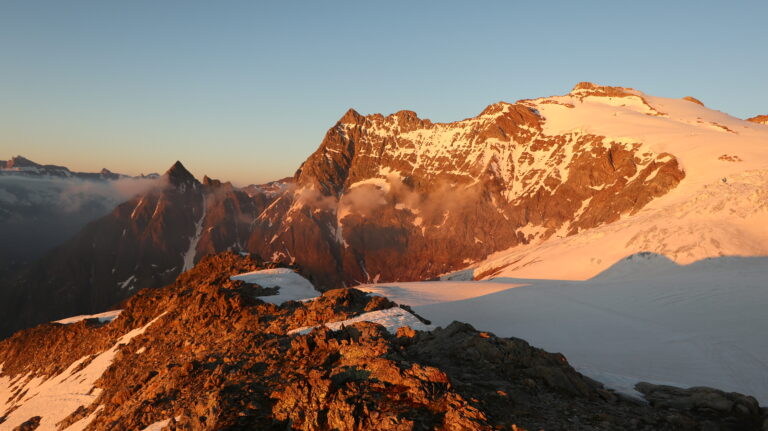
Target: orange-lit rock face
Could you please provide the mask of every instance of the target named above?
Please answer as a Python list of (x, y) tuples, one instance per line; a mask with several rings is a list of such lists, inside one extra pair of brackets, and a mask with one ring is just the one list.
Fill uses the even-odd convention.
[(753, 117), (746, 120), (748, 121), (761, 124), (768, 124), (768, 115), (760, 115)]
[[(631, 214), (675, 186), (685, 175), (671, 154), (655, 154), (639, 143), (612, 142), (600, 136), (576, 132), (548, 137), (542, 130), (543, 117), (525, 103), (511, 104), (501, 102), (490, 106), (476, 117), (452, 123), (436, 123), (418, 118), (412, 111), (401, 111), (386, 117), (379, 114), (364, 116), (350, 110), (327, 134), (319, 149), (304, 163), (296, 176), (296, 188), (304, 192), (286, 195), (259, 217), (249, 243), (250, 249), (263, 256), (275, 255), (295, 261), (319, 274), (323, 283), (329, 284), (428, 278), (466, 265), (498, 250), (555, 235), (567, 235), (617, 219), (623, 214)], [(627, 89), (579, 84), (574, 91), (587, 98), (590, 94), (637, 97)]]
[(684, 96), (683, 99), (697, 104), (703, 106), (705, 106), (704, 103), (697, 99), (691, 96)]

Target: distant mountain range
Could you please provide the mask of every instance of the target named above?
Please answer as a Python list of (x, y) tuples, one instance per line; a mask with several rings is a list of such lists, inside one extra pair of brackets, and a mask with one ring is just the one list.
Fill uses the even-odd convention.
[[(99, 311), (131, 296), (140, 288), (165, 286), (206, 254), (221, 251), (248, 252), (270, 261), (297, 265), (321, 289), (365, 283), (429, 279), (469, 267), (481, 278), (530, 267), (547, 258), (546, 245), (584, 236), (599, 229), (629, 222), (667, 199), (683, 199), (702, 186), (745, 171), (768, 169), (764, 150), (768, 128), (754, 119), (747, 122), (707, 108), (695, 98), (675, 99), (657, 98), (632, 89), (580, 83), (567, 95), (492, 104), (475, 117), (451, 123), (434, 123), (408, 111), (364, 116), (350, 109), (327, 133), (320, 146), (289, 179), (241, 188), (205, 177), (201, 183), (178, 162), (149, 189), (128, 199), (2, 285), (2, 306), (9, 317), (0, 329), (6, 335), (15, 329), (66, 316)], [(614, 254), (640, 252), (650, 245), (638, 241), (601, 256), (584, 252), (575, 277), (594, 275), (614, 262)], [(697, 259), (720, 251), (706, 238), (691, 245)], [(10, 163), (10, 168), (38, 172), (49, 168), (21, 161)], [(740, 249), (749, 254), (764, 250), (746, 245)], [(516, 252), (538, 247), (537, 252), (520, 257)], [(50, 171), (70, 172), (53, 166)], [(728, 253), (740, 251), (737, 244)]]
[(0, 159), (0, 175), (20, 175), (38, 177), (51, 177), (74, 178), (86, 180), (117, 180), (123, 178), (148, 178), (152, 179), (160, 177), (155, 172), (147, 175), (131, 176), (112, 172), (108, 169), (104, 168), (97, 173), (77, 172), (73, 172), (69, 168), (62, 166), (48, 164), (44, 165), (34, 162), (22, 156), (16, 156), (6, 161)]
[(74, 172), (65, 167), (56, 165), (42, 165), (21, 156), (16, 156), (9, 160), (0, 162), (0, 238), (0, 270), (36, 259), (53, 247), (69, 239), (89, 222), (108, 213), (117, 205), (137, 193), (144, 193), (160, 176), (156, 174), (144, 175), (135, 177), (114, 173), (105, 168), (97, 173)]

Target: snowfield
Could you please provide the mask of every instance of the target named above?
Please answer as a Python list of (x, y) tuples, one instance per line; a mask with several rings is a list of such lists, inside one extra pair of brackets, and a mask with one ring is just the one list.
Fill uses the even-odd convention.
[[(0, 423), (0, 430), (11, 430), (34, 416), (42, 416), (37, 431), (52, 431), (60, 429), (55, 425), (81, 406), (87, 407), (93, 403), (102, 390), (95, 387), (95, 383), (111, 364), (121, 345), (130, 343), (132, 339), (142, 334), (166, 313), (163, 313), (142, 327), (130, 331), (119, 338), (111, 348), (91, 358), (87, 356), (76, 361), (59, 374), (46, 378), (28, 374), (16, 377), (2, 376), (2, 364), (0, 364), (0, 412), (8, 413), (4, 422)], [(93, 413), (63, 429), (67, 431), (79, 431), (85, 428), (98, 413)], [(16, 399), (15, 394), (24, 394), (20, 399)], [(90, 359), (83, 368), (79, 366)]]
[(663, 255), (680, 264), (687, 264), (710, 257), (725, 256), (768, 256), (768, 170), (733, 173), (725, 181), (717, 180), (683, 196), (675, 189), (662, 199), (685, 198), (662, 206), (655, 201), (638, 213), (615, 222), (562, 238), (552, 237), (547, 240), (513, 248), (492, 255), (475, 266), (474, 276), (481, 278), (514, 277), (519, 278), (547, 278), (581, 280), (588, 279), (605, 270), (613, 263), (629, 255), (648, 251)]
[[(639, 380), (683, 386), (706, 386), (753, 395), (764, 405), (768, 403), (768, 344), (764, 335), (768, 321), (768, 257), (725, 257), (705, 260), (682, 266), (662, 256), (649, 253), (627, 257), (590, 281), (573, 281), (537, 279), (497, 279), (488, 281), (399, 283), (359, 287), (364, 290), (387, 295), (393, 301), (415, 307), (413, 311), (443, 328), (455, 320), (468, 322), (480, 330), (489, 331), (501, 336), (521, 338), (544, 350), (562, 352), (578, 370), (622, 392), (634, 394), (633, 387)], [(475, 297), (469, 297), (466, 292), (475, 292)]]
[(320, 295), (320, 294), (309, 281), (291, 269), (287, 268), (275, 268), (240, 274), (230, 277), (231, 280), (241, 280), (247, 283), (253, 283), (266, 288), (279, 287), (278, 295), (258, 297), (263, 301), (278, 305), (288, 301), (294, 300), (296, 301), (314, 298)]

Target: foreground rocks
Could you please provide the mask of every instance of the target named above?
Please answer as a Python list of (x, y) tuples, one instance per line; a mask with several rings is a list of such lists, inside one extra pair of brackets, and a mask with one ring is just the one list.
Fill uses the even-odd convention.
[(704, 429), (720, 429), (724, 426), (733, 429), (758, 429), (761, 411), (759, 404), (755, 398), (737, 393), (728, 393), (708, 387), (694, 387), (686, 389), (663, 385), (658, 385), (642, 382), (636, 385), (636, 389), (644, 395), (651, 405), (671, 412), (667, 419), (672, 422), (676, 422), (691, 429), (697, 429), (691, 421), (680, 413), (684, 412), (693, 413), (705, 418), (709, 417), (711, 421), (703, 421)]
[[(88, 419), (90, 430), (141, 430), (154, 423), (168, 430), (296, 429), (303, 430), (489, 430), (645, 430), (708, 429), (741, 430), (760, 429), (760, 410), (752, 398), (697, 388), (689, 390), (642, 385), (637, 388), (650, 399), (650, 405), (623, 398), (576, 372), (562, 355), (545, 352), (520, 339), (495, 337), (458, 322), (426, 333), (402, 327), (394, 335), (376, 323), (362, 322), (334, 331), (321, 327), (305, 335), (286, 335), (291, 329), (346, 319), (363, 313), (397, 306), (391, 301), (352, 289), (331, 290), (311, 302), (290, 302), (277, 306), (263, 302), (255, 296), (273, 292), (229, 278), (232, 274), (260, 268), (259, 262), (232, 254), (205, 257), (196, 267), (165, 288), (144, 290), (128, 301), (118, 319), (104, 325), (93, 319), (68, 325), (46, 324), (21, 332), (0, 343), (1, 377), (23, 378), (57, 376), (81, 358), (76, 370), (89, 366), (100, 353), (116, 347), (116, 353), (95, 384), (93, 402), (76, 407), (58, 422), (59, 430)], [(16, 405), (0, 413), (0, 428), (10, 427), (26, 396), (18, 392)], [(49, 412), (43, 410), (19, 419), (20, 429), (36, 429)], [(116, 340), (139, 327), (145, 331), (117, 347)]]

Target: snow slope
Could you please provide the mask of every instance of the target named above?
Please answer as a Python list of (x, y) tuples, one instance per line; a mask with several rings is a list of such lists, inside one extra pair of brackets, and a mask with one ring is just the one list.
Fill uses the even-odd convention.
[[(480, 330), (491, 331), (500, 336), (520, 337), (545, 350), (562, 352), (577, 369), (617, 389), (631, 393), (634, 382), (645, 381), (690, 386), (704, 385), (753, 395), (763, 404), (768, 403), (768, 345), (763, 329), (768, 327), (768, 257), (743, 258), (727, 257), (709, 259), (682, 266), (656, 254), (641, 254), (622, 260), (597, 277), (586, 281), (530, 279), (497, 279), (489, 281), (404, 283), (360, 287), (373, 292), (387, 292), (390, 299), (402, 304), (415, 306), (413, 310), (436, 325), (445, 326), (455, 320), (468, 322)], [(463, 292), (455, 296), (442, 292)], [(465, 292), (477, 293), (473, 297)]]
[(671, 153), (677, 158), (685, 172), (685, 177), (675, 189), (651, 202), (636, 214), (626, 215), (619, 221), (567, 237), (558, 235), (496, 253), (474, 266), (477, 278), (512, 277), (583, 280), (592, 277), (623, 257), (640, 252), (649, 251), (664, 255), (678, 263), (684, 264), (710, 257), (730, 255), (741, 256), (768, 256), (768, 127), (742, 120), (687, 100), (653, 97), (631, 89), (624, 89), (631, 97), (584, 97), (578, 89), (568, 95), (523, 101), (545, 116), (544, 129), (545, 134), (589, 133), (605, 136), (607, 140), (631, 143), (640, 142), (656, 153)]
[(119, 316), (122, 310), (113, 310), (91, 315), (83, 315), (75, 316), (55, 321), (52, 323), (69, 324), (76, 323), (83, 320), (90, 319), (99, 319), (100, 323), (105, 323), (110, 322)]
[[(121, 345), (130, 343), (132, 339), (142, 334), (164, 314), (163, 313), (142, 327), (133, 330), (120, 337), (111, 348), (93, 357), (87, 356), (76, 361), (59, 374), (48, 377), (33, 376), (29, 374), (12, 379), (8, 376), (2, 376), (2, 364), (0, 364), (0, 412), (7, 413), (4, 422), (0, 423), (0, 430), (10, 430), (34, 416), (42, 416), (37, 431), (51, 431), (59, 429), (56, 424), (82, 406), (88, 406), (96, 400), (102, 389), (95, 387), (96, 382), (111, 364)], [(82, 420), (76, 422), (63, 430), (75, 431), (84, 429), (96, 415), (92, 414)], [(16, 394), (22, 394), (18, 399)]]
[(670, 194), (675, 201), (664, 204), (653, 202), (638, 213), (615, 222), (563, 238), (553, 237), (546, 241), (513, 248), (492, 255), (475, 267), (475, 277), (484, 279), (497, 277), (549, 278), (583, 280), (594, 276), (604, 270), (611, 264), (629, 255), (641, 252), (653, 252), (665, 256), (678, 263), (685, 264), (710, 257), (723, 256), (768, 256), (768, 169), (732, 174), (725, 182), (718, 180), (690, 192), (685, 197), (675, 189)]
[(289, 268), (275, 268), (240, 274), (230, 277), (233, 280), (241, 280), (247, 283), (253, 283), (266, 288), (279, 287), (278, 295), (259, 297), (263, 301), (279, 305), (286, 301), (299, 300), (314, 298), (320, 295), (320, 294), (309, 281)]

